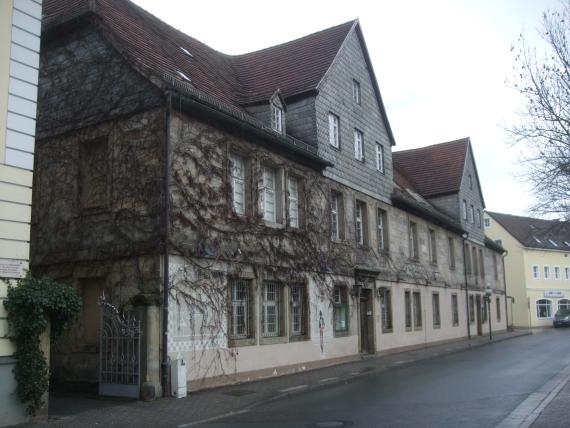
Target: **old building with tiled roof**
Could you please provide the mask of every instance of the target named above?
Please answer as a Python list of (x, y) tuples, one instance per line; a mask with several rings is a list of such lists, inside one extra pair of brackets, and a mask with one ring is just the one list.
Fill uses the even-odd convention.
[[(169, 385), (168, 370), (176, 360), (184, 359), (190, 389), (307, 369), (372, 353), (452, 340), (488, 330), (488, 313), (480, 305), (485, 285), (493, 289), (492, 320), (498, 331), (505, 328), (501, 248), (485, 246), (482, 233), (478, 242), (482, 251), (473, 254), (473, 271), (464, 271), (463, 235), (470, 226), (440, 204), (439, 195), (423, 195), (422, 180), (392, 162), (394, 140), (359, 22), (352, 21), (273, 47), (238, 56), (225, 55), (167, 25), (127, 0), (46, 0), (44, 11), (32, 243), (32, 267), (35, 273), (52, 276), (75, 287), (85, 300), (81, 318), (52, 356), (54, 379), (69, 384), (98, 384), (102, 393), (158, 394)], [(114, 376), (128, 365), (108, 370), (105, 361), (124, 361), (107, 348), (98, 302), (102, 294), (114, 306), (133, 315), (142, 322), (141, 350), (128, 368), (138, 376)], [(477, 199), (476, 189), (461, 194)], [(425, 164), (430, 176), (440, 172)]]
[(552, 327), (555, 313), (560, 309), (570, 309), (570, 227), (567, 221), (549, 220), (486, 211), (485, 216), (485, 230), (487, 235), (507, 250), (508, 254), (505, 258), (505, 270), (508, 294), (513, 297), (512, 308), (514, 326), (521, 327)]

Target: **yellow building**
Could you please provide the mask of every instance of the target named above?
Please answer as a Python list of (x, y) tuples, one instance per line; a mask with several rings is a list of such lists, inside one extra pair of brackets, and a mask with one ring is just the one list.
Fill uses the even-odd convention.
[(508, 295), (514, 298), (512, 306), (513, 323), (515, 327), (545, 327), (552, 326), (555, 313), (560, 308), (570, 308), (570, 224), (554, 220), (544, 220), (491, 212), (485, 212), (485, 233), (509, 252), (505, 259), (506, 286)]
[[(24, 275), (28, 266), (30, 233), (30, 222), (32, 195), (32, 183), (34, 156), (36, 107), (40, 42), (42, 4), (41, 0), (0, 0), (0, 278), (9, 281)], [(6, 315), (2, 301), (6, 296), (7, 286), (4, 281), (0, 281), (0, 425), (10, 425), (26, 421), (22, 405), (15, 396), (15, 384), (12, 371), (15, 362), (13, 356), (15, 350), (8, 337)]]

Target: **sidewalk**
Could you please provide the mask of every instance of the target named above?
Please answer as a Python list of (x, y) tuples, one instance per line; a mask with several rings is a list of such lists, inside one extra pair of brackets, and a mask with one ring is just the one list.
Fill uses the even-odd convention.
[(533, 428), (558, 428), (556, 427), (565, 428), (570, 426), (570, 382), (567, 382), (556, 396), (543, 410), (531, 426)]
[(365, 357), (357, 361), (319, 369), (257, 381), (196, 392), (183, 399), (168, 398), (150, 402), (135, 402), (79, 396), (54, 397), (50, 405), (50, 420), (31, 423), (20, 426), (31, 427), (51, 426), (56, 427), (121, 427), (125, 426), (148, 427), (188, 427), (210, 420), (216, 419), (254, 407), (259, 404), (310, 389), (322, 388), (335, 383), (348, 382), (357, 377), (444, 355), (462, 351), (472, 348), (529, 334), (527, 330), (494, 334), (492, 343), (486, 336), (394, 354)]

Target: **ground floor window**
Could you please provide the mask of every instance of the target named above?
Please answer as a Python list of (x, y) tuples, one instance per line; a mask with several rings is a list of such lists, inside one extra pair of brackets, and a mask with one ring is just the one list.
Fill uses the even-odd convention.
[(407, 289), (404, 294), (405, 299), (405, 326), (406, 330), (411, 330), (412, 326), (412, 307), (411, 292)]
[(452, 312), (452, 325), (456, 327), (459, 323), (458, 306), (458, 298), (457, 294), (452, 294), (451, 298)]
[(538, 319), (548, 319), (552, 317), (552, 304), (550, 300), (546, 299), (539, 299), (541, 300), (537, 300), (536, 304), (537, 316)]
[(274, 282), (263, 282), (262, 301), (262, 335), (268, 337), (281, 336), (282, 299), (282, 288), (281, 284)]
[(500, 298), (498, 297), (496, 297), (496, 307), (497, 321), (500, 322), (501, 320), (501, 311)]
[(482, 322), (484, 325), (487, 321), (488, 317), (488, 306), (487, 308), (488, 303), (486, 299), (487, 298), (483, 298), (483, 303), (481, 308), (482, 318)]
[(558, 309), (570, 309), (570, 300), (566, 299), (560, 299), (558, 302)]
[(333, 299), (334, 304), (333, 308), (334, 328), (335, 334), (340, 334), (344, 333), (348, 331), (348, 309), (347, 290), (345, 286), (334, 286)]
[(441, 324), (440, 315), (439, 294), (437, 293), (433, 293), (432, 296), (432, 306), (433, 322), (433, 326), (437, 328), (439, 328)]
[(475, 299), (473, 295), (470, 295), (469, 298), (469, 321), (470, 323), (474, 323), (475, 319)]
[(306, 334), (307, 311), (306, 288), (304, 285), (292, 285), (290, 288), (291, 312), (291, 336), (302, 336)]
[(421, 300), (421, 296), (420, 292), (414, 292), (413, 295), (413, 302), (414, 324), (414, 328), (419, 329), (422, 327), (422, 317)]
[(230, 284), (230, 296), (231, 304), (229, 322), (230, 339), (243, 339), (252, 337), (252, 332), (250, 320), (251, 316), (251, 280), (233, 280)]
[(380, 291), (381, 306), (382, 328), (382, 333), (392, 332), (393, 327), (392, 324), (392, 315), (391, 294), (391, 290), (387, 288), (381, 288)]

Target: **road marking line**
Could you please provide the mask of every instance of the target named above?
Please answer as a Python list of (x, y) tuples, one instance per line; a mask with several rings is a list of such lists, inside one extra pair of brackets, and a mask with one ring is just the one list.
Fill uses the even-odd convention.
[(185, 428), (203, 424), (214, 421), (227, 418), (238, 415), (246, 413), (250, 410), (248, 409), (241, 409), (243, 410), (234, 411), (204, 419), (196, 421), (178, 425), (178, 428)]
[(295, 386), (280, 390), (278, 392), (282, 393), (286, 393), (298, 390), (303, 389), (308, 387), (308, 385), (297, 385), (299, 386)]
[(326, 378), (319, 380), (319, 383), (324, 383), (338, 380), (340, 378), (336, 377), (332, 377), (330, 378)]

